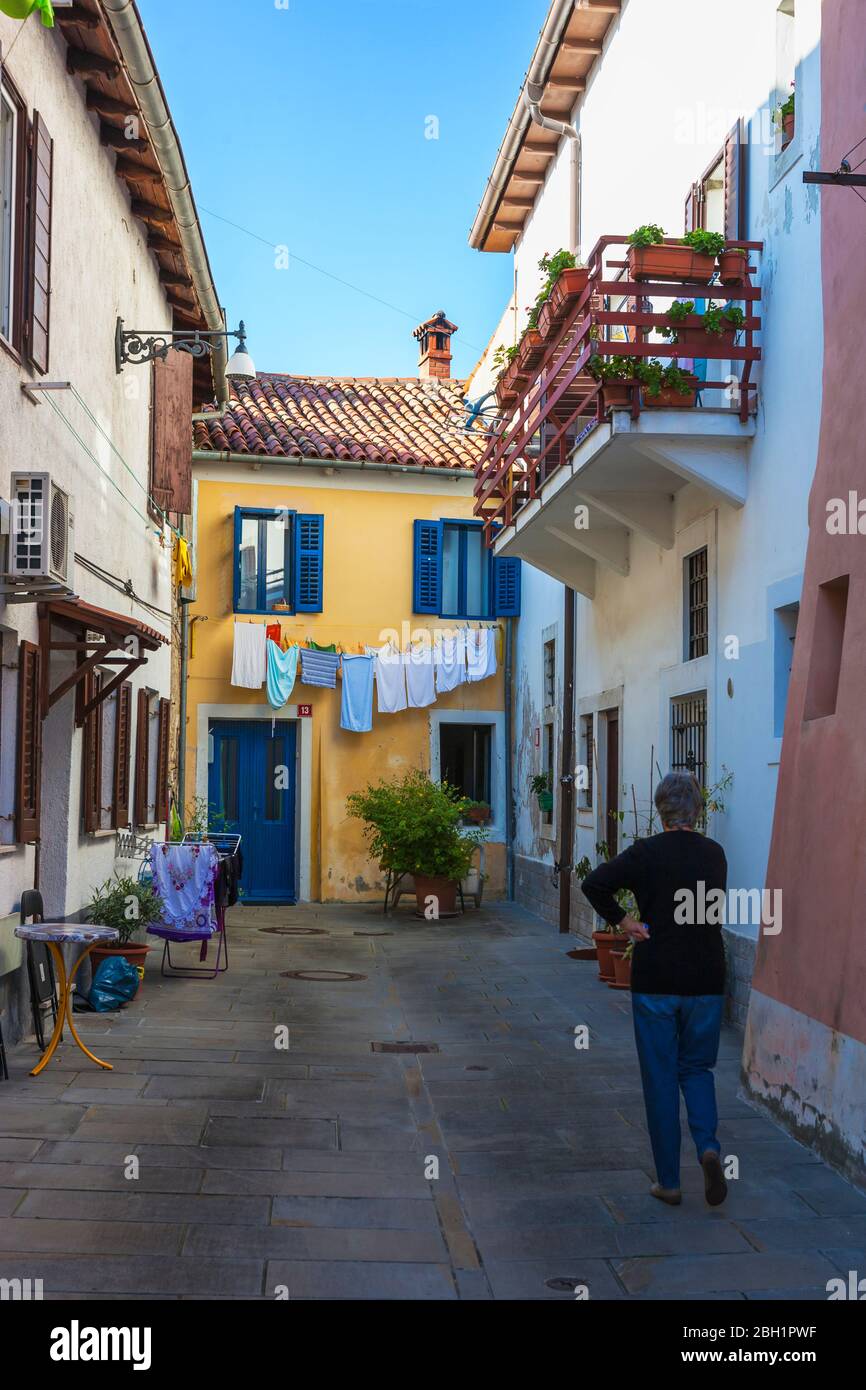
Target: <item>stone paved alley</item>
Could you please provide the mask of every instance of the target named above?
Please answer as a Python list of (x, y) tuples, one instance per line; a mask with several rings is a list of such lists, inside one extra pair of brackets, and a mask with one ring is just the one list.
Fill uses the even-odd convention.
[[(447, 924), (418, 922), (408, 910), (386, 920), (374, 908), (235, 909), (230, 929), (231, 971), (215, 982), (160, 980), (154, 951), (143, 992), (121, 1016), (80, 1015), (84, 1037), (115, 1069), (100, 1073), (69, 1046), (39, 1079), (26, 1074), (36, 1058), (32, 1043), (12, 1050), (10, 1083), (0, 1085), (0, 1277), (43, 1278), (46, 1297), (273, 1298), (281, 1285), (292, 1299), (574, 1299), (547, 1281), (579, 1281), (594, 1299), (710, 1297), (826, 1299), (827, 1280), (866, 1267), (866, 1198), (737, 1098), (739, 1035), (726, 1032), (718, 1077), (723, 1153), (738, 1155), (742, 1172), (724, 1209), (706, 1209), (694, 1156), (687, 1154), (682, 1208), (664, 1208), (646, 1194), (652, 1168), (630, 1031), (630, 998), (598, 983), (595, 964), (573, 961), (551, 927), (512, 907), (494, 907)], [(406, 1039), (439, 1047), (433, 1054), (376, 1053), (370, 1044)], [(285, 970), (346, 971), (361, 978), (333, 982), (284, 979)], [(576, 1051), (572, 1031), (582, 1022), (592, 1029), (589, 1051)], [(276, 1051), (273, 1030), (283, 1023), (291, 1029), (291, 1051)], [(439, 1156), (439, 1179), (424, 1180), (426, 1155)], [(141, 1159), (138, 1179), (124, 1176), (130, 1154)], [(278, 927), (313, 929), (318, 935), (281, 935)]]

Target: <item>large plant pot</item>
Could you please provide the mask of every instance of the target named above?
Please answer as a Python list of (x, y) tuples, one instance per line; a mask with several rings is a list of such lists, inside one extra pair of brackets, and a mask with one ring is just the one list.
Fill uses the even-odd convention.
[(650, 396), (648, 392), (644, 391), (643, 396), (643, 404), (645, 408), (690, 408), (695, 406), (698, 387), (697, 377), (689, 377), (695, 384), (693, 388), (683, 393), (670, 386), (662, 386), (657, 396)]
[(588, 283), (589, 272), (587, 268), (575, 267), (562, 271), (551, 289), (548, 301), (556, 318), (564, 319), (585, 290)]
[(612, 956), (614, 979), (610, 986), (617, 989), (631, 989), (631, 974), (632, 958), (626, 956), (624, 951), (613, 951)]
[(619, 933), (608, 931), (594, 931), (592, 935), (596, 946), (599, 969), (599, 978), (606, 983), (614, 979), (614, 970), (612, 958), (612, 952), (618, 946), (622, 947), (623, 937)]
[(415, 873), (414, 878), (417, 908), (419, 916), (426, 916), (428, 901), (431, 897), (436, 899), (437, 917), (449, 917), (457, 915), (457, 894), (458, 884), (454, 881), (441, 877), (427, 877)]
[(102, 960), (117, 957), (124, 957), (128, 963), (137, 969), (139, 974), (139, 992), (143, 986), (146, 958), (151, 948), (148, 944), (134, 943), (129, 943), (123, 946), (95, 945), (90, 952), (91, 967), (94, 974)]
[(630, 277), (638, 281), (679, 280), (708, 284), (714, 272), (716, 263), (714, 257), (695, 251), (689, 246), (659, 244), (646, 247), (628, 247), (628, 265)]
[(719, 256), (718, 261), (719, 277), (722, 285), (728, 286), (742, 284), (746, 281), (748, 261), (748, 255), (735, 251), (723, 251)]

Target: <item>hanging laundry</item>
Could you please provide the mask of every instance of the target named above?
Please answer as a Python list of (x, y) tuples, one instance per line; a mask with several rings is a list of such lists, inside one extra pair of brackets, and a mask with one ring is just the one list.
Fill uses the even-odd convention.
[(265, 679), (266, 671), (266, 638), (265, 627), (260, 623), (253, 623), (234, 621), (234, 640), (231, 685), (253, 689), (260, 689)]
[(301, 668), (301, 679), (305, 684), (334, 689), (336, 685), (336, 676), (339, 658), (335, 651), (328, 652), (309, 648), (300, 648)]
[(496, 642), (496, 630), (485, 628), (467, 632), (467, 679), (471, 682), (483, 680), (496, 673), (497, 667)]
[(407, 709), (405, 657), (403, 653), (389, 643), (379, 649), (367, 648), (367, 654), (374, 658), (374, 668), (377, 697), (377, 708), (379, 713), (395, 713)]
[(276, 709), (282, 708), (290, 698), (296, 679), (299, 649), (297, 645), (293, 645), (285, 652), (273, 641), (267, 641), (267, 697), (271, 706)]
[(447, 693), (466, 681), (466, 632), (462, 629), (452, 636), (446, 635), (441, 638), (434, 649), (435, 679), (437, 693)]
[(309, 642), (309, 648), (315, 652), (330, 653), (336, 653), (337, 648), (335, 642), (327, 645), (320, 645), (311, 640)]
[(434, 678), (434, 670), (433, 653), (428, 645), (423, 645), (418, 649), (410, 648), (404, 655), (407, 696), (407, 705), (411, 708), (422, 708), (435, 703), (436, 697)]
[(281, 642), (282, 633), (280, 624), (268, 624), (266, 628), (266, 639), (275, 643), (279, 646)]
[(351, 655), (344, 653), (342, 657), (342, 691), (340, 727), (355, 732), (369, 732), (372, 728), (374, 659), (366, 655)]
[(182, 537), (177, 535), (174, 548), (174, 553), (176, 580), (178, 587), (185, 587), (192, 583), (193, 572), (188, 542)]
[(501, 631), (497, 628), (484, 630), (486, 637), (486, 666), (483, 674), (478, 679), (485, 679), (496, 674), (498, 667), (498, 641)]

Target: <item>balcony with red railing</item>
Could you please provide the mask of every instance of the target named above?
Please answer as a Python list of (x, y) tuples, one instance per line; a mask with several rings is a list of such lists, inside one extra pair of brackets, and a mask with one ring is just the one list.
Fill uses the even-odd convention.
[[(593, 587), (596, 560), (628, 573), (628, 532), (642, 532), (661, 545), (673, 544), (673, 496), (689, 481), (731, 505), (743, 505), (746, 493), (746, 446), (754, 431), (757, 385), (751, 374), (762, 353), (754, 338), (760, 330), (760, 286), (753, 281), (760, 242), (729, 241), (717, 258), (701, 254), (672, 239), (645, 248), (629, 247), (626, 237), (608, 235), (599, 239), (585, 269), (564, 272), (541, 310), (537, 330), (529, 330), (497, 383), (498, 414), (476, 473), (475, 506), (498, 553), (519, 554), (585, 592)], [(573, 517), (583, 507), (585, 524), (579, 527)]]

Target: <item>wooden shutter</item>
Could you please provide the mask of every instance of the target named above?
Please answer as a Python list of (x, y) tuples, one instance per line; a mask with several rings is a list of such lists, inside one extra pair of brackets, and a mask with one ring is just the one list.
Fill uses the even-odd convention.
[(170, 707), (170, 699), (163, 698), (159, 701), (156, 791), (155, 819), (159, 822), (167, 820)]
[(442, 604), (442, 574), (443, 522), (437, 521), (415, 520), (413, 526), (414, 553), (413, 558), (413, 612), (440, 615)]
[(25, 323), (26, 352), (37, 372), (46, 374), (49, 366), (49, 344), (52, 214), (53, 143), (44, 121), (38, 112), (34, 112), (30, 135), (30, 167), (28, 217), (27, 315)]
[(19, 648), (19, 680), (17, 722), (17, 759), (16, 782), (15, 835), (16, 843), (28, 843), (38, 839), (40, 827), (40, 800), (42, 729), (40, 699), (42, 659), (39, 647), (23, 640)]
[(742, 124), (739, 120), (726, 138), (724, 150), (724, 233), (726, 240), (745, 240), (747, 235), (746, 202), (747, 180), (747, 146), (742, 139)]
[(192, 458), (193, 358), (189, 353), (171, 350), (166, 359), (158, 359), (153, 363), (150, 495), (159, 510), (190, 514), (192, 509)]
[(116, 732), (114, 756), (113, 799), (112, 810), (112, 827), (117, 829), (129, 825), (132, 687), (130, 682), (125, 682), (118, 688), (117, 697)]
[(147, 823), (149, 754), (148, 740), (149, 736), (149, 696), (146, 689), (140, 689), (137, 698), (136, 742), (135, 755), (134, 824), (140, 826)]
[[(101, 701), (86, 716), (83, 733), (83, 826), (86, 831), (94, 831), (100, 828), (101, 812), (103, 709)], [(86, 704), (98, 694), (101, 684), (101, 675), (97, 672), (88, 672), (84, 682), (84, 699)]]
[(519, 616), (521, 595), (521, 560), (513, 557), (494, 557), (492, 561), (493, 585), (493, 616)]
[(295, 612), (321, 612), (323, 607), (323, 545), (324, 517), (320, 514), (304, 514), (298, 513), (295, 518), (294, 557), (294, 586)]

